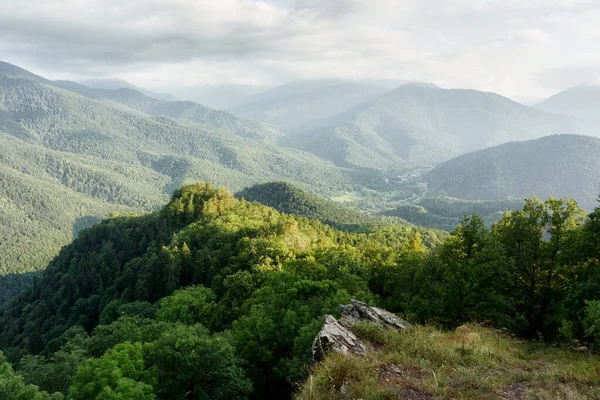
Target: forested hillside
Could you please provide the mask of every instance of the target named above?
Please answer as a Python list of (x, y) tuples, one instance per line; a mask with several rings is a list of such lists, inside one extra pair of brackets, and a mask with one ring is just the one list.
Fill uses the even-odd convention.
[(289, 398), (299, 382), (308, 376), (312, 341), (320, 327), (323, 313), (338, 315), (337, 306), (355, 298), (382, 306), (414, 322), (434, 322), (443, 327), (454, 327), (466, 321), (484, 321), (523, 336), (568, 342), (576, 338), (593, 343), (600, 327), (598, 265), (600, 226), (600, 209), (587, 218), (573, 201), (528, 199), (523, 209), (507, 214), (489, 231), (478, 216), (466, 217), (448, 239), (431, 254), (423, 247), (418, 231), (411, 227), (360, 234), (339, 231), (315, 221), (279, 213), (272, 208), (236, 199), (225, 190), (201, 184), (182, 187), (160, 212), (138, 217), (113, 217), (85, 231), (54, 260), (30, 288), (0, 310), (0, 348), (15, 365), (17, 376), (3, 363), (1, 379), (8, 380), (20, 391), (43, 390), (73, 399), (110, 398), (164, 399), (189, 398)]
[(562, 197), (570, 197), (576, 199), (583, 208), (590, 211), (596, 206), (595, 200), (599, 191), (600, 177), (600, 139), (591, 137), (572, 135), (555, 135), (531, 141), (509, 143), (461, 156), (437, 166), (422, 178), (428, 183), (430, 193), (475, 200), (518, 199), (528, 197), (533, 193), (542, 199), (549, 196)]
[[(0, 131), (0, 192), (0, 215), (2, 219), (0, 234), (0, 275), (38, 270), (47, 264), (63, 245), (71, 241), (76, 233), (114, 212), (130, 213), (148, 211), (166, 200), (168, 196), (163, 189), (170, 181), (168, 177), (142, 167), (49, 150), (43, 147), (27, 143)], [(3, 290), (0, 299), (11, 294)]]
[[(310, 186), (324, 193), (363, 184), (371, 180), (368, 174), (341, 169), (312, 155), (278, 147), (270, 138), (279, 135), (277, 130), (254, 121), (243, 120), (226, 112), (212, 110), (190, 102), (165, 102), (150, 98), (132, 90), (104, 91), (65, 81), (49, 81), (12, 65), (4, 63), (0, 67), (0, 171), (3, 176), (0, 214), (4, 222), (0, 231), (0, 275), (39, 270), (82, 228), (113, 212), (144, 212), (153, 209), (165, 201), (175, 188), (188, 181), (209, 180), (236, 190), (255, 183), (284, 178)], [(179, 119), (142, 114), (128, 107)], [(3, 297), (10, 297), (14, 291), (3, 290)], [(116, 100), (128, 106), (115, 105)]]
[[(396, 216), (382, 216), (366, 214), (312, 194), (292, 184), (285, 182), (271, 182), (264, 184), (255, 185), (236, 193), (236, 197), (249, 201), (256, 201), (262, 204), (273, 208), (280, 212), (307, 218), (329, 225), (337, 229), (359, 233), (368, 233), (383, 228), (390, 230), (397, 230), (401, 236), (410, 223)], [(414, 225), (413, 229), (418, 230), (423, 245), (430, 250), (438, 246), (447, 236), (446, 232), (435, 229), (425, 229)], [(456, 227), (458, 221), (452, 228)]]
[(112, 101), (151, 115), (160, 116), (165, 116), (180, 120), (193, 122), (202, 125), (208, 126), (242, 137), (254, 139), (273, 139), (284, 134), (274, 127), (252, 120), (240, 118), (226, 111), (215, 110), (190, 101), (163, 101), (154, 99), (134, 90), (128, 89), (120, 89), (112, 91), (105, 91), (101, 93), (102, 98)]
[(578, 133), (580, 129), (576, 122), (568, 117), (558, 116), (525, 106), (498, 95), (470, 90), (444, 89), (420, 85), (404, 85), (364, 104), (359, 105), (327, 120), (319, 122), (319, 126), (311, 130), (303, 129), (285, 141), (287, 145), (306, 150), (343, 166), (352, 166), (387, 169), (431, 165), (464, 153), (513, 140), (525, 140), (558, 133)]
[(501, 219), (506, 211), (511, 211), (522, 208), (525, 201), (521, 199), (503, 200), (466, 200), (441, 196), (436, 197), (428, 197), (420, 200), (418, 204), (403, 204), (390, 210), (382, 211), (381, 215), (401, 218), (409, 222), (419, 226), (440, 229), (447, 231), (453, 231), (461, 222), (462, 218), (466, 215), (476, 214), (480, 215), (487, 226), (490, 227), (496, 222)]
[(392, 218), (388, 219), (369, 215), (342, 206), (336, 203), (312, 194), (288, 182), (270, 182), (249, 187), (237, 193), (236, 197), (251, 201), (256, 201), (284, 213), (293, 214), (322, 222), (338, 229), (347, 229), (366, 228), (370, 225), (377, 226), (394, 224), (408, 225), (406, 221)]

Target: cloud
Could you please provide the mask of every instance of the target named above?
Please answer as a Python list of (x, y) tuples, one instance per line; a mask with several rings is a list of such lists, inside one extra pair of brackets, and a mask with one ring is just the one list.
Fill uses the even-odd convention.
[(565, 68), (565, 59), (574, 65), (600, 64), (600, 55), (595, 53), (597, 38), (596, 22), (600, 16), (600, 4), (595, 0), (432, 0), (425, 2), (414, 0), (135, 0), (32, 0), (28, 1), (4, 0), (0, 4), (0, 57), (54, 78), (71, 78), (109, 75), (129, 79), (138, 84), (159, 86), (201, 84), (273, 84), (291, 80), (335, 77), (346, 78), (398, 79), (428, 81), (448, 86), (465, 86), (500, 92), (507, 95), (538, 96), (549, 94), (558, 83), (549, 84), (543, 75), (553, 68)]
[(520, 30), (516, 33), (515, 38), (518, 42), (538, 44), (539, 43), (544, 43), (548, 41), (549, 37), (547, 33), (540, 29), (534, 28), (529, 28)]
[(24, 52), (35, 50), (42, 53), (37, 58), (67, 65), (73, 62), (86, 61), (108, 65), (144, 62), (177, 62), (200, 58), (230, 56), (245, 57), (251, 54), (277, 50), (277, 39), (302, 32), (302, 25), (294, 22), (291, 32), (288, 12), (263, 2), (232, 0), (221, 0), (217, 2), (182, 2), (134, 0), (123, 6), (117, 1), (71, 1), (66, 4), (55, 1), (43, 2), (26, 2), (19, 6), (10, 0), (0, 4), (0, 37), (21, 43)]
[(15, 0), (5, 0), (0, 7), (0, 41), (19, 44), (10, 48), (8, 53), (50, 70), (75, 72), (85, 69), (93, 73), (160, 64), (226, 65), (233, 71), (232, 61), (238, 61), (238, 70), (250, 66), (279, 64), (286, 70), (313, 70), (312, 64), (332, 65), (353, 63), (358, 65), (357, 57), (385, 54), (402, 40), (401, 33), (376, 24), (368, 26), (360, 20), (381, 20), (380, 11), (385, 8), (388, 17), (396, 18), (406, 9), (391, 2), (376, 0), (369, 5), (363, 1), (331, 1), (307, 3), (290, 8), (283, 8), (264, 1), (234, 0), (222, 0), (218, 2), (184, 2), (133, 0), (123, 6), (114, 0), (90, 2), (72, 0), (67, 3), (34, 1), (17, 8)]
[(488, 12), (492, 11), (496, 12), (501, 10), (508, 11), (527, 11), (536, 10), (534, 11), (547, 10), (551, 11), (588, 8), (594, 8), (596, 5), (596, 0), (505, 0), (448, 0), (442, 8), (448, 12)]

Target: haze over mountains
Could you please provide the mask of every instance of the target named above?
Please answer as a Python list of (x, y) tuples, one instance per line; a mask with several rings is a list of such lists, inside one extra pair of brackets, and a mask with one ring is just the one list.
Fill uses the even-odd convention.
[(370, 167), (386, 169), (432, 165), (464, 153), (513, 140), (526, 140), (557, 133), (579, 133), (579, 124), (571, 118), (552, 114), (519, 104), (499, 95), (471, 90), (445, 89), (422, 85), (403, 85), (376, 98), (316, 124), (305, 131), (297, 132), (288, 140), (287, 144), (312, 152), (341, 166)]
[(299, 82), (281, 86), (251, 100), (250, 104), (230, 109), (230, 111), (241, 116), (276, 125), (288, 130), (297, 128), (310, 121), (332, 116), (356, 105), (368, 101), (385, 92), (386, 88), (372, 84), (352, 82), (319, 81), (317, 82)]
[[(72, 82), (53, 82), (3, 63), (0, 72), (0, 169), (3, 175), (2, 217), (0, 270), (4, 273), (40, 269), (57, 250), (71, 239), (73, 233), (113, 211), (128, 212), (148, 211), (164, 202), (173, 189), (188, 181), (207, 180), (236, 189), (260, 182), (285, 178), (328, 192), (365, 184), (361, 175), (334, 165), (313, 155), (277, 146), (272, 139), (281, 133), (272, 127), (254, 121), (241, 119), (227, 112), (214, 110), (189, 102), (162, 102), (129, 89), (110, 90), (90, 89)], [(154, 117), (135, 109), (162, 114)], [(161, 115), (172, 115), (177, 120)]]
[(578, 119), (585, 127), (587, 134), (597, 135), (600, 124), (600, 85), (580, 85), (561, 92), (535, 105), (538, 109), (557, 114), (567, 115)]
[[(537, 311), (550, 301), (557, 301), (579, 331), (584, 291), (598, 282), (579, 273), (572, 291), (561, 274), (568, 266), (551, 254), (584, 254), (576, 265), (589, 265), (584, 248), (595, 254), (597, 215), (587, 220), (573, 202), (534, 202), (542, 214), (532, 219), (520, 210), (527, 195), (573, 197), (590, 212), (595, 208), (600, 174), (600, 138), (554, 132), (579, 132), (590, 126), (580, 115), (560, 115), (528, 107), (492, 93), (411, 83), (391, 89), (371, 83), (318, 81), (285, 85), (258, 95), (251, 104), (228, 111), (128, 87), (123, 82), (103, 82), (91, 87), (70, 81), (51, 81), (9, 64), (0, 64), (0, 323), (0, 347), (19, 368), (14, 373), (0, 353), (0, 380), (16, 381), (30, 393), (38, 393), (38, 387), (57, 394), (39, 399), (88, 398), (89, 382), (106, 373), (135, 358), (137, 368), (158, 376), (143, 383), (135, 373), (126, 388), (103, 381), (100, 385), (127, 393), (119, 398), (134, 398), (143, 391), (148, 399), (184, 397), (209, 390), (207, 398), (290, 398), (310, 366), (310, 346), (324, 316), (356, 297), (376, 302), (424, 323), (434, 321), (451, 327), (464, 321), (495, 318), (521, 335), (559, 337), (558, 316), (566, 318), (563, 310)], [(556, 290), (538, 289), (540, 300), (518, 284), (530, 277), (531, 266), (512, 253), (525, 232), (534, 240), (523, 240), (535, 270), (541, 253), (545, 272), (536, 272), (538, 281)], [(217, 387), (209, 372), (198, 374), (208, 358), (223, 373)], [(209, 183), (181, 186), (196, 181), (212, 182), (238, 191), (236, 196)], [(550, 242), (540, 241), (537, 232), (552, 232)], [(194, 371), (182, 378), (169, 375), (174, 371)], [(103, 361), (96, 372), (83, 376), (84, 371)], [(462, 287), (478, 289), (462, 298)], [(581, 241), (568, 241), (570, 229)], [(500, 229), (487, 229), (501, 218)]]
[[(68, 81), (52, 81), (10, 64), (0, 62), (0, 170), (4, 183), (0, 214), (4, 222), (0, 232), (2, 273), (39, 269), (77, 231), (113, 211), (140, 212), (151, 210), (165, 201), (172, 190), (187, 182), (205, 180), (237, 190), (259, 183), (285, 179), (323, 196), (339, 195), (371, 204), (374, 212), (389, 209), (388, 200), (397, 202), (442, 194), (465, 199), (502, 199), (528, 196), (530, 190), (540, 194), (572, 195), (589, 209), (593, 204), (597, 171), (593, 165), (595, 139), (567, 136), (549, 140), (537, 150), (528, 142), (510, 144), (511, 152), (466, 155), (408, 183), (394, 178), (395, 171), (431, 166), (474, 150), (509, 141), (531, 139), (553, 134), (581, 132), (581, 119), (550, 113), (522, 105), (498, 95), (470, 90), (443, 89), (431, 84), (375, 81), (369, 82), (326, 80), (290, 83), (252, 96), (248, 104), (230, 111), (216, 110), (191, 101), (165, 100), (162, 95), (129, 87), (126, 82), (102, 81), (83, 82), (90, 86)], [(564, 174), (546, 173), (559, 158), (570, 165)], [(520, 174), (511, 155), (527, 161), (528, 174)], [(580, 175), (579, 186), (567, 185), (569, 173)], [(436, 177), (440, 172), (452, 173), (452, 178)], [(466, 171), (478, 172), (478, 180), (470, 178)], [(526, 157), (527, 152), (535, 152), (539, 157)], [(429, 195), (420, 185), (429, 184)], [(587, 139), (591, 147), (582, 151)], [(495, 159), (494, 167), (484, 166)], [(444, 228), (455, 222), (444, 221)], [(40, 251), (29, 251), (35, 245)]]
[(89, 79), (79, 82), (83, 85), (91, 88), (112, 90), (121, 89), (131, 89), (139, 92), (151, 97), (161, 100), (169, 101), (173, 101), (178, 100), (176, 96), (168, 93), (158, 93), (138, 87), (126, 81), (119, 79), (99, 79)]

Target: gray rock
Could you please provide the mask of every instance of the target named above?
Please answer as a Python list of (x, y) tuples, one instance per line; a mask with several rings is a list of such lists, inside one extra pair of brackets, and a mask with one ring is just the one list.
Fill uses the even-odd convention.
[(365, 352), (369, 348), (347, 328), (342, 325), (331, 315), (325, 315), (323, 327), (315, 339), (312, 346), (313, 362), (319, 362), (331, 351), (343, 354), (360, 354)]
[(331, 315), (325, 315), (323, 326), (314, 341), (312, 346), (313, 362), (318, 362), (322, 360), (326, 354), (333, 351), (343, 354), (351, 354), (358, 355), (364, 353), (369, 347), (355, 335), (351, 330), (352, 326), (360, 322), (371, 322), (395, 329), (407, 329), (413, 327), (409, 323), (399, 318), (392, 313), (377, 307), (371, 307), (362, 302), (356, 300), (352, 300), (350, 305), (340, 305), (339, 307), (342, 317), (339, 321)]
[(342, 315), (342, 318), (345, 324), (350, 327), (360, 322), (372, 322), (396, 329), (408, 329), (412, 327), (412, 325), (406, 321), (398, 317), (392, 313), (380, 308), (367, 306), (366, 304), (357, 300), (352, 300), (350, 305), (340, 305), (339, 309)]

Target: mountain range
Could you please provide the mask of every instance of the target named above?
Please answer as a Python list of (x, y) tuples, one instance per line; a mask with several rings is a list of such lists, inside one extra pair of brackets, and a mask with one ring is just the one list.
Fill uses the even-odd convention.
[[(248, 96), (246, 104), (229, 112), (143, 90), (121, 81), (52, 81), (5, 62), (0, 65), (0, 398), (52, 400), (106, 398), (135, 399), (205, 399), (342, 398), (524, 397), (525, 392), (557, 399), (566, 392), (578, 398), (592, 398), (600, 382), (590, 350), (600, 342), (600, 311), (598, 272), (600, 206), (588, 215), (571, 200), (545, 200), (550, 196), (575, 198), (588, 212), (595, 208), (600, 176), (600, 138), (555, 132), (589, 132), (591, 117), (561, 108), (554, 98), (555, 114), (519, 104), (496, 94), (462, 89), (443, 89), (428, 83), (319, 81), (295, 82)], [(331, 332), (360, 346), (358, 358), (345, 351), (323, 357), (332, 347)], [(377, 325), (380, 321), (402, 321), (403, 334)], [(493, 380), (482, 381), (480, 371), (501, 370)], [(383, 309), (417, 323), (437, 326), (411, 326)], [(570, 347), (549, 347), (539, 341), (566, 342)], [(357, 323), (357, 314), (377, 323)], [(537, 340), (524, 343), (508, 333)], [(593, 104), (594, 94), (581, 103)]]
[(589, 211), (597, 206), (596, 200), (600, 191), (600, 138), (577, 135), (553, 135), (530, 141), (508, 143), (460, 156), (435, 167), (422, 178), (428, 185), (430, 195), (439, 194), (471, 200), (519, 199), (535, 195), (543, 200), (552, 196), (559, 198), (568, 197), (576, 199), (581, 206)]
[(124, 89), (131, 89), (157, 99), (167, 101), (174, 101), (178, 100), (177, 97), (169, 93), (157, 93), (134, 85), (122, 79), (100, 78), (88, 79), (79, 83), (90, 88), (111, 90)]
[(583, 124), (586, 133), (594, 136), (598, 135), (600, 120), (600, 85), (581, 85), (563, 91), (535, 105), (538, 109), (557, 114), (567, 115), (577, 119)]
[(0, 246), (0, 275), (39, 269), (81, 229), (114, 211), (129, 213), (149, 211), (166, 200), (174, 188), (185, 182), (206, 180), (238, 190), (253, 184), (278, 179), (287, 179), (325, 193), (363, 185), (373, 180), (366, 174), (338, 167), (311, 154), (277, 146), (274, 138), (281, 134), (277, 129), (259, 122), (243, 119), (224, 111), (213, 110), (191, 102), (170, 102), (158, 100), (129, 89), (92, 89), (74, 82), (48, 80), (6, 63), (0, 65), (0, 172), (2, 179)]
[(409, 84), (390, 91), (372, 100), (354, 107), (339, 114), (303, 127), (284, 140), (286, 145), (309, 151), (338, 165), (365, 168), (394, 169), (436, 164), (461, 154), (514, 140), (525, 140), (558, 133), (579, 133), (582, 127), (571, 117), (555, 115), (522, 105), (499, 95), (471, 90), (451, 89)]
[[(0, 172), (2, 180), (0, 203), (0, 275), (40, 269), (77, 232), (112, 212), (135, 213), (150, 211), (165, 201), (175, 188), (192, 181), (211, 181), (238, 191), (253, 185), (282, 179), (323, 196), (369, 189), (370, 196), (403, 191), (396, 182), (388, 180), (382, 172), (434, 164), (492, 144), (538, 137), (557, 132), (579, 131), (579, 121), (527, 107), (495, 94), (468, 90), (444, 89), (428, 84), (409, 82), (389, 91), (389, 86), (398, 82), (362, 82), (314, 81), (309, 84), (291, 83), (254, 96), (249, 108), (261, 105), (282, 107), (280, 127), (189, 101), (163, 100), (130, 88), (109, 88), (127, 83), (103, 82), (105, 88), (91, 87), (74, 82), (48, 80), (9, 63), (0, 63)], [(429, 195), (471, 200), (498, 200), (528, 196), (534, 190), (540, 197), (549, 194), (577, 197), (588, 210), (593, 205), (598, 177), (594, 163), (595, 139), (563, 135), (539, 148), (529, 142), (510, 143), (510, 151), (490, 150), (449, 161), (422, 177), (428, 183)], [(322, 209), (331, 210), (336, 205), (311, 198), (305, 193), (300, 196), (306, 203), (301, 208), (320, 215)], [(345, 223), (353, 225), (382, 220), (338, 210), (327, 214), (346, 215)], [(565, 174), (548, 173), (552, 159), (566, 160)], [(260, 196), (273, 188), (241, 192), (248, 197), (278, 207)], [(522, 175), (511, 158), (513, 149), (516, 158), (529, 161), (527, 175)], [(447, 220), (429, 225), (449, 229), (457, 218)], [(282, 198), (297, 192), (291, 187), (282, 187)], [(414, 218), (413, 212), (405, 209), (393, 215)], [(484, 164), (497, 159), (498, 168)], [(460, 167), (466, 159), (472, 166)], [(299, 213), (299, 208), (281, 210)], [(87, 85), (103, 86), (96, 81)], [(305, 113), (296, 110), (305, 106)]]
[(384, 93), (387, 89), (383, 87), (367, 83), (326, 81), (318, 81), (305, 83), (288, 84), (266, 92), (254, 99), (255, 101), (250, 104), (230, 109), (232, 113), (248, 118), (257, 120), (278, 126), (286, 130), (297, 128), (311, 121), (333, 116), (347, 109), (370, 100)]

